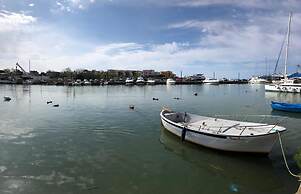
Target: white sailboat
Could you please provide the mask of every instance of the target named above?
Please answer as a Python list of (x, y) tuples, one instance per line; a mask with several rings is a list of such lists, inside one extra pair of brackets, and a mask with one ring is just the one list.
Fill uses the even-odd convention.
[(213, 74), (213, 78), (207, 78), (202, 82), (205, 84), (218, 85), (220, 81), (221, 80), (216, 79), (215, 76), (215, 71)]
[(288, 79), (287, 74), (287, 66), (289, 49), (290, 37), (290, 32), (292, 17), (292, 13), (289, 14), (288, 28), (287, 32), (286, 49), (285, 59), (284, 74), (284, 79), (281, 80), (277, 83), (269, 84), (265, 85), (265, 89), (266, 91), (281, 92), (300, 93), (301, 93), (301, 83), (297, 83), (300, 81), (292, 79)]

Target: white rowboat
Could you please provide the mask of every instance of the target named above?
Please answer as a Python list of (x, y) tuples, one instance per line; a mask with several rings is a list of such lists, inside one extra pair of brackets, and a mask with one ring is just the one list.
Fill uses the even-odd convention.
[(170, 110), (163, 109), (160, 114), (163, 126), (170, 132), (182, 138), (182, 141), (187, 141), (207, 147), (220, 150), (236, 152), (269, 153), (278, 137), (277, 132), (283, 132), (287, 129), (280, 126), (260, 123), (246, 122), (216, 118), (201, 116), (193, 114), (178, 112), (174, 112)]

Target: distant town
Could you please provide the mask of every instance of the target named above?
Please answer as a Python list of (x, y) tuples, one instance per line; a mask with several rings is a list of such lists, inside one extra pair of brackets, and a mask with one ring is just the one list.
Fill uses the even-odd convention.
[[(129, 83), (136, 84), (165, 84), (170, 79), (174, 80), (175, 84), (198, 84), (202, 83), (206, 79), (204, 75), (200, 73), (194, 75), (182, 77), (177, 77), (176, 74), (171, 71), (162, 71), (158, 72), (154, 70), (120, 70), (110, 69), (106, 71), (89, 70), (85, 69), (77, 70), (71, 70), (69, 67), (60, 72), (56, 71), (39, 72), (34, 70), (25, 71), (23, 67), (21, 67), (17, 62), (16, 68), (10, 69), (6, 69), (0, 70), (0, 84), (19, 84), (54, 85), (66, 85), (70, 86), (85, 85), (120, 85)], [(221, 82), (234, 83), (232, 82), (238, 83), (236, 82), (244, 83), (248, 80), (228, 80), (224, 78)]]

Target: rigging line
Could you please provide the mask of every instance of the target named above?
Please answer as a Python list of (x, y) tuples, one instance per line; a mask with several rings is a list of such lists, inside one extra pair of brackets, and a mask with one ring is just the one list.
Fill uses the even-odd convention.
[(286, 35), (283, 41), (278, 55), (275, 66), (274, 73), (275, 75), (277, 70), (277, 69), (280, 58), (284, 45), (286, 41)]
[(282, 154), (286, 167), (288, 171), (292, 176), (298, 178), (299, 180), (297, 181), (301, 181), (301, 175), (297, 175), (291, 172), (291, 170), (289, 168), (286, 157), (284, 151), (281, 138), (280, 133), (281, 132), (277, 131), (279, 139), (280, 146), (281, 148)]

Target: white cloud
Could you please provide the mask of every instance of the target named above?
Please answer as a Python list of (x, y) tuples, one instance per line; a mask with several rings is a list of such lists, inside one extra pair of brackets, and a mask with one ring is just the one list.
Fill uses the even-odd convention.
[(72, 12), (76, 10), (83, 10), (87, 8), (96, 1), (94, 0), (60, 0), (56, 1), (56, 8), (54, 8), (53, 7), (52, 12), (56, 13), (58, 11), (63, 11)]
[[(105, 44), (97, 43), (89, 43), (71, 36), (51, 25), (43, 25), (37, 22), (37, 19), (29, 15), (4, 11), (0, 11), (0, 68), (8, 67), (12, 68), (16, 61), (20, 61), (21, 64), (26, 64), (29, 58), (32, 62), (32, 67), (40, 71), (44, 71), (50, 69), (57, 70), (61, 70), (67, 67), (74, 69), (80, 68), (97, 69), (107, 69), (111, 68), (120, 69), (144, 69), (171, 70), (178, 72), (181, 70), (188, 72), (210, 72), (215, 71), (220, 74), (227, 71), (236, 75), (237, 71), (240, 71), (243, 77), (243, 71), (252, 74), (256, 64), (263, 64), (261, 68), (264, 70), (264, 58), (275, 59), (278, 52), (285, 33), (287, 22), (287, 16), (278, 14), (272, 17), (264, 16), (249, 16), (246, 22), (242, 23), (237, 21), (221, 20), (206, 21), (192, 20), (175, 23), (168, 26), (169, 29), (178, 30), (192, 28), (199, 30), (200, 34), (199, 42), (193, 44), (177, 42), (170, 42), (158, 44), (127, 42), (114, 42)], [(292, 28), (292, 42), (289, 61), (292, 65), (300, 62), (300, 56), (298, 52), (301, 48), (301, 14), (295, 14), (293, 19)], [(10, 30), (2, 30), (5, 28)]]
[[(229, 6), (241, 8), (257, 9), (258, 8), (266, 10), (270, 10), (274, 9), (276, 11), (283, 10), (287, 10), (296, 11), (300, 9), (301, 5), (299, 0), (166, 0), (162, 1), (154, 0), (146, 0), (142, 1), (138, 0), (134, 0), (130, 1), (125, 1), (129, 4), (136, 5), (143, 5), (150, 4), (159, 6), (182, 7), (195, 7), (218, 6)], [(125, 2), (122, 0), (115, 0), (120, 3), (124, 3)]]
[(12, 30), (21, 28), (27, 25), (35, 23), (37, 20), (37, 18), (20, 13), (11, 12), (4, 10), (0, 10), (0, 32), (6, 31), (10, 31)]

